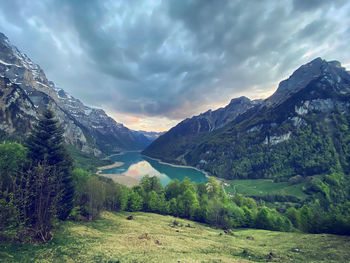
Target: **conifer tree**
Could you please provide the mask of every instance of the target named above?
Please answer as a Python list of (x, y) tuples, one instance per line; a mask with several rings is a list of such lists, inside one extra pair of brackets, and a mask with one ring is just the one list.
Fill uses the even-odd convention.
[(63, 128), (59, 126), (59, 124), (52, 110), (50, 108), (44, 112), (42, 117), (34, 128), (34, 130), (28, 139), (27, 144), (29, 152), (29, 156), (32, 161), (32, 165), (36, 166), (44, 163), (56, 172), (49, 174), (56, 174), (60, 185), (58, 189), (59, 192), (55, 194), (60, 196), (57, 206), (57, 214), (59, 219), (63, 220), (67, 218), (73, 206), (74, 187), (72, 181), (72, 172), (73, 162), (66, 150), (63, 144), (64, 141), (63, 136)]

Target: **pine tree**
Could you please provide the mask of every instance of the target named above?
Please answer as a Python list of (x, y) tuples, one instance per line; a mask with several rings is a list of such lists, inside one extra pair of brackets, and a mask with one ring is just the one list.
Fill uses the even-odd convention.
[(57, 206), (57, 215), (59, 219), (63, 220), (67, 218), (73, 206), (74, 188), (72, 181), (72, 172), (73, 162), (66, 150), (63, 144), (64, 141), (63, 136), (63, 128), (59, 126), (59, 124), (52, 110), (49, 109), (44, 112), (42, 117), (34, 128), (34, 130), (27, 141), (27, 145), (29, 152), (29, 156), (32, 161), (32, 165), (36, 166), (44, 163), (56, 172), (50, 174), (57, 174), (57, 179), (60, 183), (59, 192), (55, 194), (60, 196)]

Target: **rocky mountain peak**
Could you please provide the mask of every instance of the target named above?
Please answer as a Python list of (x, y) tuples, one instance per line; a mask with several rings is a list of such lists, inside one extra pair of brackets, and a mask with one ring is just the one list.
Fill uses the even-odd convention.
[(240, 97), (231, 99), (230, 103), (229, 104), (229, 105), (234, 104), (250, 103), (251, 101), (250, 99), (244, 96), (242, 96)]
[[(145, 154), (151, 153), (153, 151), (159, 151), (163, 146), (169, 147), (168, 142), (171, 141), (185, 146), (188, 142), (193, 140), (199, 136), (212, 133), (213, 131), (221, 128), (231, 122), (241, 114), (245, 112), (261, 102), (262, 101), (252, 101), (246, 97), (242, 96), (242, 97), (232, 99), (227, 106), (214, 110), (209, 110), (199, 115), (188, 118), (181, 122), (164, 134), (160, 136), (145, 150)], [(176, 162), (183, 162), (184, 154), (178, 158)]]
[(337, 79), (345, 77), (350, 74), (344, 70), (346, 69), (342, 67), (340, 62), (336, 61), (331, 61), (329, 62), (319, 57), (310, 62), (303, 65), (296, 70), (288, 79), (281, 81), (277, 90), (274, 94), (265, 101), (266, 105), (270, 106), (279, 104), (288, 98), (293, 94), (299, 91), (308, 85), (311, 81), (316, 79), (322, 76), (327, 76), (332, 79)]

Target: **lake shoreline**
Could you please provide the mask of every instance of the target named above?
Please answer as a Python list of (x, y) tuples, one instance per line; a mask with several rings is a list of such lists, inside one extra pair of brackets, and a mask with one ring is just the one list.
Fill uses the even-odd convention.
[(101, 173), (105, 170), (106, 170), (122, 166), (123, 165), (125, 164), (122, 162), (114, 162), (113, 164), (99, 167), (98, 166), (96, 174), (101, 175), (103, 174)]
[(178, 165), (162, 161), (163, 160), (151, 157), (141, 154), (143, 156), (150, 159), (157, 161), (161, 164), (169, 165), (170, 166), (180, 168), (187, 168), (194, 169), (202, 173), (208, 178), (211, 176), (205, 171), (195, 167), (186, 165)]
[[(135, 178), (121, 174), (115, 174), (101, 173), (105, 170), (106, 170), (122, 166), (123, 164), (124, 166), (124, 162), (116, 162), (114, 163), (106, 166), (98, 167), (98, 171), (96, 173), (97, 175), (105, 177), (111, 179), (115, 182), (121, 184), (122, 184), (130, 188), (134, 186), (139, 185), (139, 180)], [(123, 154), (124, 153), (120, 153), (118, 154), (114, 154), (108, 157), (108, 158), (112, 156)]]
[(194, 169), (204, 174), (206, 178), (214, 177), (219, 184), (222, 185), (224, 183), (224, 179), (222, 178), (217, 177), (213, 176), (210, 176), (208, 172), (205, 171), (195, 167), (186, 165), (178, 165), (169, 163), (156, 158), (150, 157), (146, 155), (140, 154), (145, 157), (159, 162), (159, 163), (164, 164), (175, 167), (180, 168), (189, 168)]
[(142, 152), (142, 150), (133, 150), (129, 151), (123, 151), (118, 153), (112, 154), (102, 159), (103, 160), (110, 160), (111, 157), (124, 154), (130, 152)]
[[(122, 172), (117, 171), (117, 173), (113, 173), (111, 170), (112, 173), (104, 173), (105, 170), (107, 170), (124, 165), (123, 162), (118, 161), (111, 165), (104, 166), (98, 168), (97, 174), (111, 179), (116, 182), (126, 185), (127, 187), (131, 187), (139, 184), (139, 178), (136, 178)], [(159, 159), (150, 157), (139, 153), (141, 151), (127, 151), (119, 153), (108, 156), (109, 160), (115, 156), (126, 154), (132, 152), (139, 154), (143, 160), (147, 162), (147, 158), (150, 162), (152, 160), (157, 162), (158, 164), (167, 166), (182, 169), (193, 169), (191, 173), (200, 172), (202, 178), (206, 178), (205, 181), (208, 181), (209, 175), (207, 172), (191, 166), (185, 165), (179, 165), (165, 162)], [(188, 176), (192, 182), (196, 182), (196, 179)], [(120, 158), (116, 157), (116, 161)], [(181, 169), (180, 172), (181, 174)]]

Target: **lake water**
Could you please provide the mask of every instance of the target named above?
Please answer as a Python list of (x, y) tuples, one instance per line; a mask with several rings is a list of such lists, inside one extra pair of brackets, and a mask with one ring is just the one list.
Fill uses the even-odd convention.
[(101, 174), (120, 174), (131, 177), (136, 178), (140, 180), (143, 176), (147, 175), (152, 176), (157, 176), (164, 187), (166, 185), (173, 179), (177, 179), (180, 181), (187, 177), (192, 181), (197, 183), (206, 182), (208, 181), (204, 173), (200, 171), (193, 168), (172, 166), (153, 159), (147, 157), (140, 154), (140, 152), (127, 152), (120, 154), (111, 156), (110, 159), (115, 162), (123, 162), (124, 164), (118, 167), (103, 170)]

